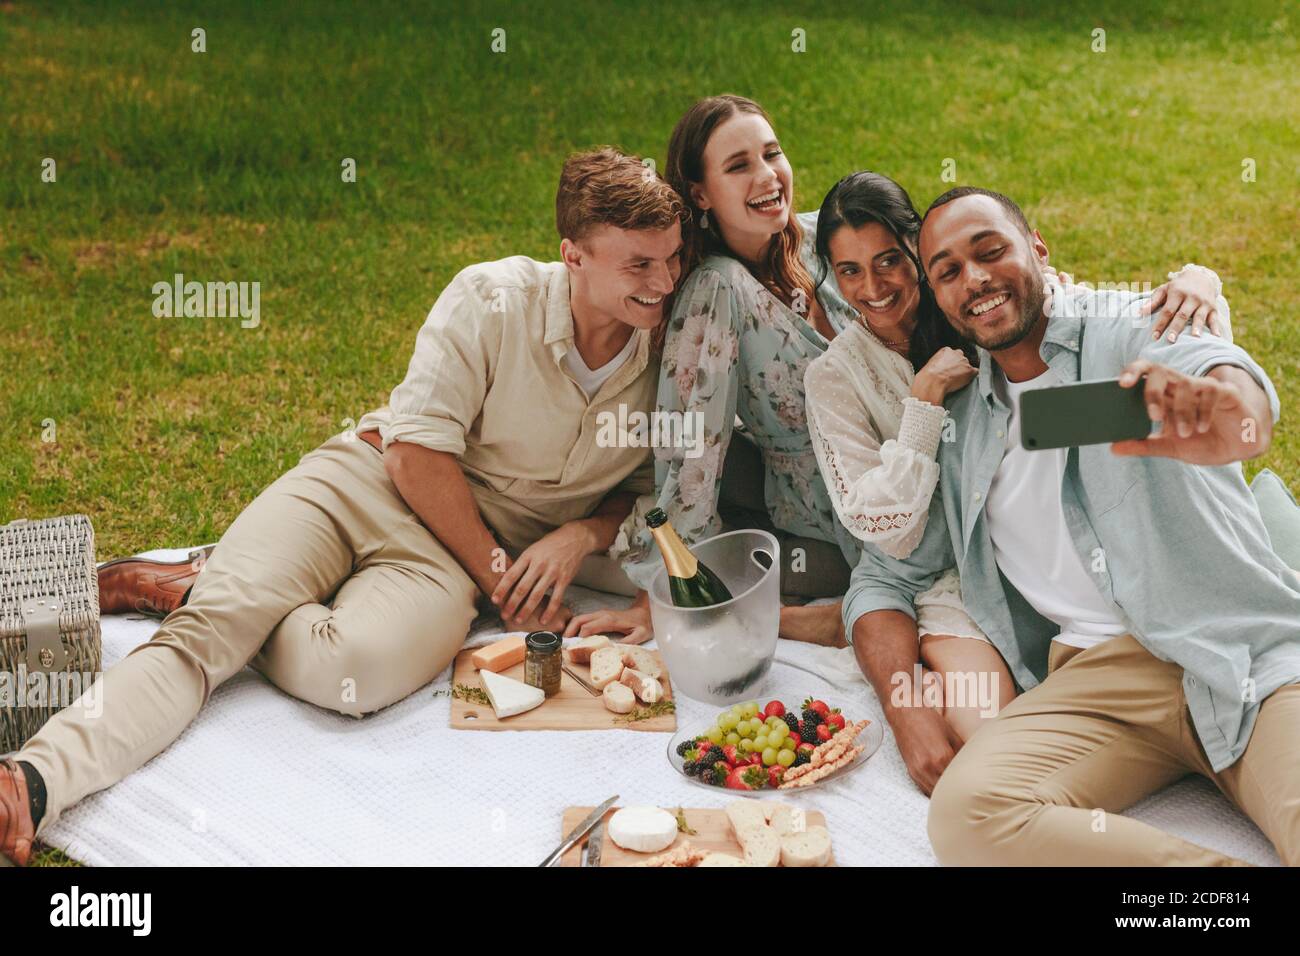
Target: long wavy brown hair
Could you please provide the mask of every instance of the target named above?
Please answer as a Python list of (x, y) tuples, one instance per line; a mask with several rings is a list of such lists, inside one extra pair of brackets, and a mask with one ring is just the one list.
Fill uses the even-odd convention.
[[(676, 124), (669, 142), (665, 177), (686, 203), (690, 213), (689, 221), (683, 224), (682, 277), (687, 276), (702, 259), (713, 253), (739, 258), (726, 246), (713, 221), (706, 230), (699, 225), (702, 212), (692, 198), (691, 187), (703, 181), (703, 153), (714, 131), (725, 120), (738, 113), (756, 114), (771, 122), (765, 111), (754, 101), (737, 95), (725, 94), (703, 99), (695, 103)], [(799, 290), (811, 305), (816, 284), (800, 259), (802, 230), (794, 213), (794, 196), (790, 196), (791, 213), (784, 229), (772, 239), (761, 262), (755, 264), (745, 263), (750, 272), (788, 307), (792, 307)], [(809, 310), (804, 310), (804, 318), (810, 318)]]

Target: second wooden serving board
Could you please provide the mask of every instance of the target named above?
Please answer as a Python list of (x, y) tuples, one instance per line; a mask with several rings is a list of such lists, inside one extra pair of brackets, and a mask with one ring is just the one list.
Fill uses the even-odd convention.
[[(734, 835), (724, 810), (719, 808), (683, 808), (682, 813), (688, 827), (696, 831), (694, 835), (679, 832), (673, 844), (660, 853), (665, 853), (687, 841), (693, 846), (709, 851), (717, 851), (743, 858), (743, 850)], [(606, 827), (601, 855), (601, 867), (634, 866), (660, 854), (642, 853), (621, 848), (609, 838), (607, 825), (610, 818), (620, 807), (613, 807), (607, 812), (601, 825)], [(571, 832), (595, 807), (567, 807), (562, 816), (561, 835)], [(559, 864), (564, 867), (579, 867), (586, 848), (586, 838), (565, 853)], [(820, 811), (806, 810), (805, 817), (808, 826), (826, 826), (824, 815)], [(663, 807), (667, 812), (676, 815), (678, 807)], [(835, 866), (832, 833), (832, 854), (828, 866)]]

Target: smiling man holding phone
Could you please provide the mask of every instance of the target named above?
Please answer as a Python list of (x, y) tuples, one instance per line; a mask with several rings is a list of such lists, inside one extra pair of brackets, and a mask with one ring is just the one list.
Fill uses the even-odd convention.
[[(1266, 373), (1239, 347), (1213, 336), (1153, 341), (1145, 323), (1131, 320), (1148, 296), (1121, 291), (1064, 296), (1055, 280), (1042, 281), (1049, 250), (1013, 200), (986, 190), (962, 187), (939, 196), (926, 214), (920, 237), (921, 260), (940, 307), (955, 328), (979, 347), (979, 378), (947, 401), (956, 437), (940, 449), (941, 481), (921, 544), (903, 561), (866, 547), (844, 604), (844, 620), (860, 664), (884, 702), (892, 675), (915, 659), (914, 599), (946, 568), (958, 565), (966, 608), (1002, 654), (1024, 692), (957, 751), (934, 787), (928, 830), (943, 864), (1232, 864), (1237, 861), (1115, 814), (1190, 772), (1207, 776), (1266, 833), (1286, 864), (1300, 861), (1300, 582), (1275, 554), (1238, 462), (1267, 451), (1279, 402)], [(1031, 450), (1021, 444), (1020, 396), (1030, 391), (1114, 378), (1119, 389), (1137, 389), (1157, 433), (1118, 442)], [(941, 723), (886, 710), (905, 754), (927, 750), (907, 738), (943, 733)]]

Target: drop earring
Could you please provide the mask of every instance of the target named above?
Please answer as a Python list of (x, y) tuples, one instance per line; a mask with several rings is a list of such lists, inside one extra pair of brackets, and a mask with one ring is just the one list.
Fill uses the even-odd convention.
[(707, 231), (709, 227), (708, 216), (707, 210), (703, 210), (700, 219), (700, 226), (703, 230)]

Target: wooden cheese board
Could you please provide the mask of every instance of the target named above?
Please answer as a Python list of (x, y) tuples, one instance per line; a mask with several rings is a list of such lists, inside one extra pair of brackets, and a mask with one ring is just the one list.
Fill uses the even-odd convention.
[[(562, 673), (561, 690), (535, 709), (499, 720), (490, 705), (471, 702), (452, 695), (450, 725), (456, 729), (479, 730), (580, 730), (619, 729), (674, 733), (677, 728), (676, 715), (669, 713), (632, 721), (607, 709), (598, 694), (594, 696), (567, 673)], [(453, 669), (452, 686), (483, 687), (478, 671), (470, 660), (475, 649), (466, 649), (456, 656)], [(525, 666), (522, 662), (500, 671), (503, 675), (523, 682)], [(669, 676), (666, 672), (661, 680), (666, 700), (673, 700), (673, 693)], [(569, 664), (584, 680), (590, 675), (589, 666), (582, 664)], [(657, 651), (649, 651), (661, 664), (662, 658)]]
[[(687, 840), (694, 847), (743, 857), (743, 852), (733, 833), (724, 810), (720, 808), (683, 808), (682, 812), (688, 826), (697, 832), (694, 836), (680, 832), (671, 847), (659, 852), (667, 852)], [(659, 854), (653, 853), (641, 853), (621, 848), (608, 837), (608, 819), (621, 807), (614, 806), (606, 813), (601, 826), (606, 829), (601, 856), (601, 867), (634, 866)], [(571, 832), (595, 807), (567, 807), (562, 816), (560, 836)], [(579, 867), (586, 849), (586, 838), (564, 854), (559, 865), (564, 867)], [(805, 814), (807, 826), (826, 826), (825, 817), (820, 811), (806, 810)], [(835, 866), (832, 834), (832, 853), (828, 866)], [(676, 814), (677, 807), (664, 807), (669, 813)]]

